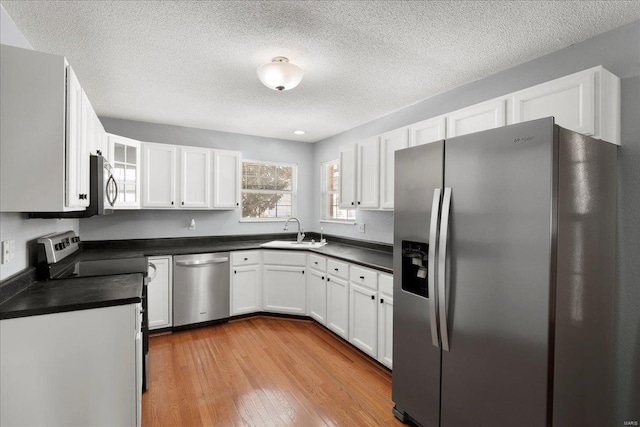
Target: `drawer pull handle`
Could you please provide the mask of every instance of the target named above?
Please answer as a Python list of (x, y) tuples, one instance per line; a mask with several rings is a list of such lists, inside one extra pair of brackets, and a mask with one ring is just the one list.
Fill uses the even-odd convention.
[(366, 278), (363, 276), (359, 276), (360, 279), (364, 280)]
[(339, 269), (338, 268), (334, 268), (335, 271), (339, 271)]
[(249, 258), (244, 258), (244, 261), (247, 261), (248, 259)]
[(324, 278), (326, 277), (322, 276), (322, 280), (326, 279)]
[(328, 283), (330, 280), (330, 278), (328, 276), (327, 279)]
[(384, 303), (384, 299), (381, 298), (380, 301), (381, 305), (382, 304)]
[(305, 274), (305, 272), (306, 271), (302, 270), (302, 274)]
[(314, 264), (318, 265), (318, 262), (316, 261), (314, 261)]
[(375, 298), (375, 296), (373, 295), (371, 295), (371, 299), (374, 300)]

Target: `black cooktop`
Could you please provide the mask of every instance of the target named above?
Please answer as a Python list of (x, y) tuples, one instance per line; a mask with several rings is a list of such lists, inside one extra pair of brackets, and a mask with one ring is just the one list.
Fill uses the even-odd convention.
[(80, 255), (70, 260), (66, 259), (60, 262), (53, 264), (47, 266), (47, 271), (42, 271), (43, 279), (62, 279), (114, 275), (137, 273), (141, 273), (145, 274), (147, 270), (147, 261), (146, 257), (142, 257), (119, 259), (87, 260), (83, 260)]

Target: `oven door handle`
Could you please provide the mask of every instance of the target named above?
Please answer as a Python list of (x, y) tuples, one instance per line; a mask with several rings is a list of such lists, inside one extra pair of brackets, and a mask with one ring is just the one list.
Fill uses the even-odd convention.
[(228, 262), (229, 258), (227, 257), (223, 257), (225, 258), (220, 258), (207, 260), (195, 261), (177, 261), (175, 264), (178, 266), (187, 266), (185, 267), (213, 264), (223, 263)]

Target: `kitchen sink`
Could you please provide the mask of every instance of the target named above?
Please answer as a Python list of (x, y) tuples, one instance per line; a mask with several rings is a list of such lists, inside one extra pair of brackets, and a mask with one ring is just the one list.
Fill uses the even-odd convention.
[(280, 241), (276, 240), (259, 245), (264, 248), (292, 249), (312, 249), (319, 248), (327, 244), (326, 242), (320, 242), (304, 241), (300, 242), (292, 241)]

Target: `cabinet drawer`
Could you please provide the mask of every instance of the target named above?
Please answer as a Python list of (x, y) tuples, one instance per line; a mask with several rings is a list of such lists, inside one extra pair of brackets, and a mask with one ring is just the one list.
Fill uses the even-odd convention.
[(263, 260), (264, 264), (274, 265), (293, 266), (306, 266), (306, 252), (298, 252), (276, 251), (263, 251)]
[(246, 251), (242, 252), (231, 252), (232, 266), (252, 265), (260, 263), (260, 251)]
[(376, 271), (360, 267), (351, 266), (350, 271), (350, 281), (359, 285), (367, 287), (373, 290), (377, 290), (378, 286), (378, 274)]
[(309, 267), (318, 270), (325, 272), (326, 270), (327, 259), (324, 257), (312, 254), (307, 255), (309, 258), (308, 263)]
[(380, 273), (378, 278), (379, 292), (383, 293), (389, 296), (393, 297), (393, 276), (385, 273)]
[(327, 261), (327, 274), (331, 274), (344, 279), (349, 279), (348, 273), (349, 269), (349, 264), (331, 259)]

